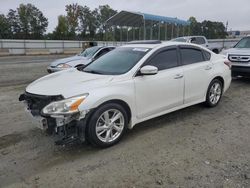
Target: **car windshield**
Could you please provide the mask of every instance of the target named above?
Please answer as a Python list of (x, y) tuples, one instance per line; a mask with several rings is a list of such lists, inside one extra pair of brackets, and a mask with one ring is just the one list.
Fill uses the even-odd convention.
[(248, 38), (244, 38), (239, 41), (234, 48), (250, 48), (250, 37), (246, 37)]
[(96, 60), (83, 69), (84, 72), (94, 73), (95, 74), (114, 75), (118, 75), (123, 74), (127, 72), (134, 67), (139, 60), (151, 49), (147, 48), (124, 47), (120, 47), (110, 52)]
[(91, 47), (86, 49), (79, 54), (79, 56), (87, 57), (91, 57), (101, 48), (97, 46), (93, 47)]
[(177, 42), (186, 42), (186, 39), (182, 37), (179, 38), (173, 39), (172, 40), (172, 41)]

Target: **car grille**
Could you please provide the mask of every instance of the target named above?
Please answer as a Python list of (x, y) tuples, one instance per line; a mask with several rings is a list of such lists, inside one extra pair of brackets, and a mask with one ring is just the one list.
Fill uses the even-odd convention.
[(250, 55), (229, 55), (228, 57), (231, 62), (239, 62), (246, 63), (250, 62)]
[(33, 116), (36, 116), (41, 115), (41, 111), (45, 106), (54, 101), (62, 100), (64, 98), (60, 95), (50, 96), (43, 95), (39, 95), (28, 93), (27, 92), (20, 96), (19, 100), (22, 101), (26, 101), (28, 108)]

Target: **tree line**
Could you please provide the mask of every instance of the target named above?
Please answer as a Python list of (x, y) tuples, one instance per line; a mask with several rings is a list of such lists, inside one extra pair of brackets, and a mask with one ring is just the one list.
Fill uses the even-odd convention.
[[(10, 9), (6, 15), (0, 13), (0, 39), (40, 39), (63, 40), (120, 40), (120, 31), (118, 27), (113, 28), (116, 32), (112, 32), (111, 28), (105, 27), (106, 20), (117, 13), (117, 11), (113, 9), (108, 5), (103, 5), (91, 10), (89, 7), (80, 5), (76, 3), (73, 3), (65, 6), (65, 15), (58, 15), (58, 22), (53, 32), (46, 33), (48, 26), (48, 20), (41, 10), (38, 9), (35, 5), (29, 4), (21, 4), (15, 9)], [(225, 38), (227, 34), (225, 26), (222, 22), (215, 22), (207, 20), (199, 23), (194, 17), (190, 17), (190, 26), (187, 31), (191, 35), (203, 35), (210, 39), (217, 38)]]

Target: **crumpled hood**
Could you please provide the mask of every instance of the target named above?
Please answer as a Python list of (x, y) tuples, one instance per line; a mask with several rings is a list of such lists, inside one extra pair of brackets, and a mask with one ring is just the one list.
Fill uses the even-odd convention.
[(45, 76), (33, 82), (29, 85), (27, 86), (26, 91), (26, 92), (39, 95), (62, 95), (66, 98), (86, 93), (88, 93), (91, 89), (108, 85), (111, 80), (112, 80), (113, 76), (107, 75), (103, 75), (87, 73), (80, 71), (76, 69), (70, 69), (68, 70), (62, 71)]
[(226, 55), (227, 54), (242, 55), (250, 55), (250, 49), (248, 48), (229, 48), (231, 49), (223, 50), (222, 54)]
[(78, 61), (80, 60), (84, 62), (84, 61), (88, 61), (89, 59), (85, 57), (76, 55), (76, 56), (69, 57), (56, 60), (51, 63), (50, 66), (56, 66), (63, 63), (68, 63), (72, 61)]

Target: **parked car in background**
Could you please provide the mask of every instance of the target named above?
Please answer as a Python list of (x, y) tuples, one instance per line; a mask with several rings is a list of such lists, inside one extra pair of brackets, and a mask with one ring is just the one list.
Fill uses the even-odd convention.
[(173, 41), (180, 42), (184, 42), (197, 44), (207, 48), (214, 52), (214, 53), (218, 54), (222, 49), (222, 47), (211, 47), (208, 42), (206, 38), (207, 37), (201, 36), (182, 36), (184, 37), (179, 37), (171, 40)]
[(121, 139), (127, 128), (132, 129), (137, 123), (199, 103), (205, 102), (208, 107), (215, 107), (219, 102), (224, 92), (229, 88), (231, 81), (231, 74), (230, 65), (224, 57), (198, 45), (185, 43), (173, 42), (160, 43), (161, 41), (150, 44), (147, 40), (146, 45), (142, 42), (119, 47), (96, 60), (87, 66), (60, 72), (48, 75), (35, 81), (29, 85), (19, 99), (27, 104), (27, 108), (35, 118), (40, 119), (39, 127), (46, 130), (50, 133), (57, 136), (57, 143), (64, 144), (76, 140), (84, 141), (86, 139), (93, 145), (101, 147), (107, 147), (117, 143)]
[(98, 58), (114, 49), (116, 47), (110, 46), (93, 46), (95, 47), (91, 47), (84, 50), (80, 53), (74, 56), (56, 60), (50, 64), (47, 68), (47, 71), (50, 73), (59, 71), (80, 66), (82, 65), (86, 65), (92, 61)]
[(232, 76), (239, 76), (250, 77), (250, 36), (249, 36), (242, 38), (236, 45), (229, 49), (225, 50), (222, 51), (221, 54), (226, 55), (228, 59), (232, 62)]

